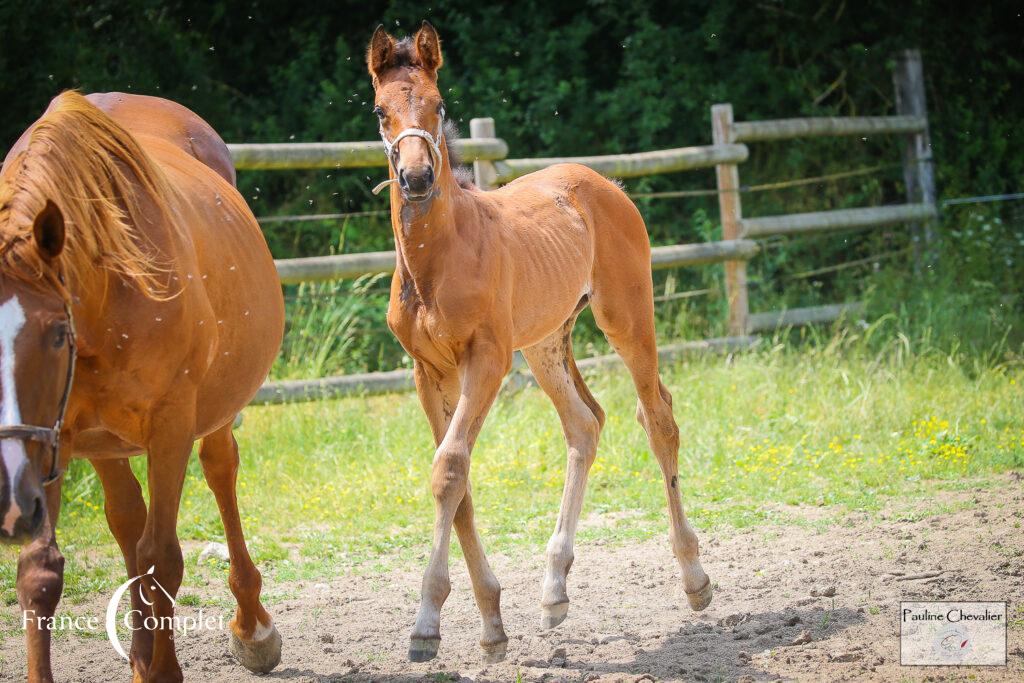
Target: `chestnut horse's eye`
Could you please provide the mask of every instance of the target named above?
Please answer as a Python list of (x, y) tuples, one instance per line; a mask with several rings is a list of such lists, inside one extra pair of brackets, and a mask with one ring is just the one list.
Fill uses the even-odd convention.
[(373, 112), (379, 119), (383, 119), (385, 116), (384, 110), (379, 106), (375, 106), (373, 110)]
[(62, 324), (57, 327), (54, 332), (53, 347), (59, 349), (63, 347), (67, 340), (67, 333), (68, 331), (66, 326)]

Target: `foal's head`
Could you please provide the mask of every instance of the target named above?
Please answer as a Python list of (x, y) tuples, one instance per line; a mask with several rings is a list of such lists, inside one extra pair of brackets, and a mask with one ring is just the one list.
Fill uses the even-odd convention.
[(414, 37), (397, 41), (380, 26), (375, 30), (368, 49), (367, 61), (376, 94), (374, 112), (380, 120), (380, 129), (386, 145), (390, 147), (389, 156), (403, 196), (410, 201), (423, 201), (431, 198), (443, 163), (442, 141), (444, 117), (444, 104), (437, 86), (437, 73), (443, 62), (438, 34), (430, 24), (425, 21)]
[[(31, 222), (31, 233), (10, 237), (6, 224), (15, 220), (8, 207), (0, 207), (0, 231), (3, 235), (3, 267), (0, 271), (0, 470), (0, 543), (22, 542), (39, 531), (45, 515), (43, 480), (57, 471), (56, 436), (69, 388), (73, 356), (73, 331), (59, 272), (59, 257), (63, 249), (65, 236), (63, 215), (54, 203), (47, 200)], [(21, 270), (26, 267), (38, 273), (37, 279), (27, 279)]]

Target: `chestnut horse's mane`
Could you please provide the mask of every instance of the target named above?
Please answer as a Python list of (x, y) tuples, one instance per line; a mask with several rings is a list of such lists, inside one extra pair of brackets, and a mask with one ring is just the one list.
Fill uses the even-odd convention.
[[(61, 259), (70, 281), (82, 283), (92, 270), (106, 269), (135, 284), (144, 295), (155, 300), (166, 297), (166, 287), (158, 276), (168, 269), (159, 263), (155, 248), (141, 232), (139, 226), (162, 222), (175, 227), (167, 201), (173, 194), (165, 176), (132, 135), (76, 91), (66, 91), (56, 98), (47, 113), (32, 127), (25, 148), (13, 160), (0, 184), (0, 266), (6, 275), (28, 282), (48, 281), (61, 290), (55, 274), (42, 257), (32, 239), (33, 223), (50, 199), (61, 211), (65, 224), (65, 244)], [(149, 198), (159, 215), (147, 216), (139, 200), (140, 194)]]

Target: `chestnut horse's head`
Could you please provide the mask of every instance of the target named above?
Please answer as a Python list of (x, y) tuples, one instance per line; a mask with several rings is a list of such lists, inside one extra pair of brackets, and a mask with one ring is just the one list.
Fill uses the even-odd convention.
[[(6, 267), (0, 270), (0, 457), (0, 543), (22, 542), (39, 531), (46, 513), (43, 494), (43, 485), (58, 472), (57, 450), (59, 429), (69, 392), (74, 359), (74, 339), (70, 312), (61, 281), (59, 260), (65, 241), (64, 221), (61, 210), (48, 199), (34, 218), (30, 234), (3, 245), (5, 259), (37, 261), (31, 268), (39, 273), (38, 279), (28, 280), (21, 272), (16, 276)], [(11, 211), (5, 211), (0, 220), (11, 221)]]
[(375, 113), (380, 121), (380, 131), (395, 175), (403, 196), (409, 201), (423, 201), (431, 198), (443, 163), (442, 141), (444, 118), (444, 103), (437, 86), (437, 73), (443, 62), (438, 34), (430, 24), (425, 21), (414, 37), (397, 41), (380, 26), (374, 32), (367, 53), (367, 62), (375, 91)]

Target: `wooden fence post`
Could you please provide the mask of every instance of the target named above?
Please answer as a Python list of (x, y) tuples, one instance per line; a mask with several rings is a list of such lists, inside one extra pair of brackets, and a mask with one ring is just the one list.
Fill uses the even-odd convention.
[[(494, 163), (490, 161), (477, 160), (473, 162), (475, 184), (482, 190), (490, 190), (497, 188), (497, 173)], [(496, 138), (494, 119), (486, 116), (486, 118), (473, 118), (470, 122), (470, 138)]]
[[(737, 164), (732, 163), (715, 165), (723, 240), (733, 240), (742, 238), (742, 216)], [(733, 336), (744, 336), (748, 330), (749, 309), (746, 265), (746, 261), (726, 261), (724, 265), (725, 271), (725, 288), (729, 306), (728, 327), (729, 334)], [(734, 143), (733, 126), (733, 112), (731, 104), (715, 104), (711, 110), (713, 144), (718, 145), (725, 145)]]
[[(893, 74), (897, 114), (921, 117), (925, 122), (924, 130), (906, 137), (903, 155), (903, 172), (908, 203), (922, 203), (934, 205), (936, 200), (932, 151), (927, 121), (927, 111), (921, 52), (915, 48), (898, 52), (896, 67)], [(928, 221), (911, 226), (915, 257), (918, 267), (927, 266), (931, 260), (936, 236), (933, 221)]]

